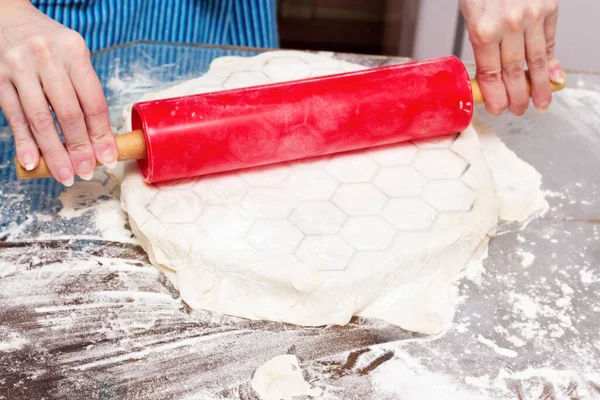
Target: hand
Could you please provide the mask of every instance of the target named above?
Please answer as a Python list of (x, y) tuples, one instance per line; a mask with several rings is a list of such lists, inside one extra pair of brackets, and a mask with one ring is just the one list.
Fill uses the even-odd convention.
[[(498, 115), (507, 108), (516, 115), (522, 115), (528, 107), (531, 98), (536, 108), (544, 112), (549, 107), (552, 97), (550, 82), (563, 83), (564, 77), (562, 69), (555, 55), (555, 37), (558, 14), (558, 0), (460, 0), (460, 7), (465, 19), (470, 41), (473, 47), (477, 69), (477, 77), (486, 101), (486, 108), (492, 115)], [(527, 90), (525, 72), (526, 62), (531, 80), (531, 96)]]
[[(44, 15), (26, 0), (0, 0), (0, 106), (7, 119), (14, 136), (18, 162), (28, 171), (38, 166), (40, 150), (54, 178), (68, 187), (73, 184), (75, 174), (86, 180), (91, 179), (97, 160), (106, 165), (113, 166), (117, 159), (116, 143), (111, 130), (107, 105), (100, 82), (92, 66), (89, 51), (82, 36)], [(61, 141), (51, 112), (50, 105), (56, 116), (65, 138), (66, 148)]]

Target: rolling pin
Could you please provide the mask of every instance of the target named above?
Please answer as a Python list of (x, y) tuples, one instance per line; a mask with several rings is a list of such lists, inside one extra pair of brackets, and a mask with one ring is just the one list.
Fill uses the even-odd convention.
[[(473, 118), (474, 104), (484, 102), (477, 80), (471, 80), (463, 63), (456, 56), (375, 68), (358, 71), (245, 88), (136, 103), (132, 109), (132, 132), (116, 137), (120, 161), (136, 159), (146, 184), (217, 173), (362, 149), (459, 132), (467, 128)], [(15, 161), (20, 180), (52, 176), (41, 158), (39, 166), (28, 172)], [(552, 83), (552, 90), (557, 91), (566, 86)]]

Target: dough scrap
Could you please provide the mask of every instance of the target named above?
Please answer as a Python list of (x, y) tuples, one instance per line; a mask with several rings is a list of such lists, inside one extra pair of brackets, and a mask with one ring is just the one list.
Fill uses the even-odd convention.
[[(129, 164), (121, 180), (121, 200), (132, 229), (153, 264), (167, 275), (188, 305), (240, 317), (284, 322), (308, 326), (346, 324), (354, 316), (380, 319), (412, 331), (435, 334), (445, 330), (453, 319), (458, 290), (453, 283), (470, 261), (483, 253), (491, 236), (495, 233), (502, 207), (493, 177), (478, 136), (472, 126), (460, 134), (313, 160), (217, 176), (194, 178), (172, 183), (150, 185), (144, 184), (136, 164)], [(215, 60), (205, 75), (167, 90), (145, 96), (152, 99), (223, 89), (234, 76), (235, 86), (249, 86), (264, 81), (280, 81), (365, 68), (323, 56), (293, 51), (272, 51), (251, 58), (231, 57)], [(129, 111), (125, 109), (123, 131), (130, 129)], [(531, 208), (516, 215), (522, 217), (532, 212)]]
[(549, 205), (545, 198), (544, 192), (540, 190), (542, 183), (542, 176), (535, 168), (519, 158), (513, 151), (509, 149), (493, 131), (475, 121), (486, 160), (491, 168), (495, 185), (500, 202), (500, 208), (499, 215), (501, 220), (523, 223), (535, 215), (541, 215), (549, 209)]
[(287, 354), (276, 356), (263, 364), (256, 370), (251, 381), (251, 386), (256, 392), (260, 396), (261, 400), (291, 400), (297, 396), (307, 396), (316, 397), (322, 395), (322, 389), (318, 388), (312, 388), (310, 384), (305, 381), (296, 356)]

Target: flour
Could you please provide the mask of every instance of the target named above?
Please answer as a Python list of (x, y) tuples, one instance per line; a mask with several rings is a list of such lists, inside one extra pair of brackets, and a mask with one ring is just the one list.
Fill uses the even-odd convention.
[(91, 181), (84, 181), (78, 182), (77, 187), (71, 190), (66, 190), (58, 197), (63, 206), (59, 212), (59, 216), (68, 219), (79, 217), (90, 211), (93, 211), (98, 204), (107, 200), (106, 196), (109, 196), (114, 187), (108, 187), (99, 180), (95, 179)]
[(596, 283), (600, 282), (600, 277), (598, 277), (596, 271), (589, 269), (585, 267), (582, 267), (579, 271), (581, 282), (585, 284), (589, 284)]
[[(254, 322), (200, 310), (182, 311), (182, 304), (176, 292), (168, 293), (169, 282), (139, 254), (138, 262), (109, 248), (108, 242), (127, 243), (135, 248), (126, 217), (121, 213), (118, 189), (101, 174), (90, 184), (66, 189), (59, 209), (60, 215), (28, 211), (24, 219), (2, 226), (2, 235), (13, 245), (24, 239), (33, 242), (26, 247), (0, 248), (0, 296), (5, 307), (15, 307), (5, 316), (9, 329), (0, 330), (0, 358), (11, 361), (14, 367), (2, 372), (2, 388), (17, 390), (37, 378), (49, 381), (47, 364), (52, 366), (57, 384), (68, 384), (60, 376), (68, 376), (80, 391), (91, 375), (110, 382), (113, 376), (122, 376), (124, 390), (148, 391), (146, 379), (175, 382), (154, 387), (159, 396), (196, 399), (251, 398), (250, 381), (258, 363), (289, 351), (290, 343), (298, 348), (303, 380), (322, 389), (320, 399), (359, 398), (390, 399), (402, 398), (501, 399), (515, 398), (517, 387), (523, 398), (539, 398), (550, 390), (556, 398), (594, 398), (600, 385), (597, 356), (600, 344), (595, 328), (585, 330), (585, 324), (593, 325), (600, 306), (597, 296), (599, 280), (593, 246), (579, 245), (576, 250), (563, 239), (579, 235), (598, 241), (598, 228), (579, 233), (576, 225), (546, 225), (505, 230), (502, 238), (514, 236), (514, 248), (495, 247), (492, 258), (472, 265), (459, 275), (458, 309), (455, 322), (439, 336), (406, 338), (399, 330), (390, 335), (388, 323), (378, 320), (363, 320), (343, 328), (331, 327), (312, 329), (273, 324), (248, 326)], [(544, 193), (559, 210), (558, 203), (591, 202), (577, 195), (578, 181), (569, 186)], [(0, 188), (4, 202), (0, 207), (5, 216), (14, 209), (27, 211), (22, 191)], [(349, 365), (352, 354), (374, 340), (386, 340), (386, 345), (371, 345), (342, 379), (328, 369), (333, 364)], [(332, 219), (321, 219), (317, 229), (333, 230), (343, 224), (335, 212)], [(243, 191), (247, 182), (264, 183), (264, 175), (258, 174), (239, 184)], [(42, 248), (43, 242), (65, 244), (54, 253)], [(302, 212), (293, 219), (303, 226), (311, 214)], [(200, 365), (206, 363), (215, 369), (190, 370), (189, 364)], [(224, 328), (243, 331), (242, 335), (215, 333)], [(383, 363), (376, 362), (388, 352), (394, 355)], [(91, 190), (102, 198), (100, 202), (84, 192)], [(331, 343), (346, 345), (329, 353)], [(389, 162), (383, 153), (372, 159)], [(347, 334), (358, 327), (363, 336)], [(104, 258), (92, 255), (100, 250), (106, 252)], [(88, 241), (97, 245), (76, 249)], [(22, 372), (28, 378), (11, 380)], [(497, 259), (504, 260), (492, 270), (491, 266)], [(182, 387), (191, 388), (196, 392), (182, 392)], [(43, 364), (35, 364), (34, 353)], [(497, 298), (493, 303), (483, 303), (490, 298)], [(211, 194), (223, 195), (221, 188)], [(201, 339), (208, 334), (216, 340)], [(549, 262), (543, 254), (553, 255)], [(228, 213), (231, 221), (237, 214)], [(19, 364), (26, 359), (32, 364)]]
[(555, 94), (555, 101), (553, 101), (554, 112), (559, 113), (567, 113), (568, 110), (585, 108), (587, 112), (578, 114), (578, 118), (574, 119), (569, 119), (569, 123), (572, 124), (573, 133), (579, 135), (583, 135), (593, 143), (600, 141), (600, 135), (595, 124), (600, 114), (600, 92), (594, 90), (566, 88)]
[(565, 336), (569, 331), (573, 333), (578, 332), (573, 323), (572, 290), (569, 286), (561, 283), (563, 296), (556, 298), (548, 296), (539, 296), (533, 297), (527, 294), (511, 293), (510, 295), (513, 306), (514, 315), (521, 318), (513, 321), (510, 326), (522, 339), (528, 341), (541, 339), (545, 337), (558, 338)]
[(17, 332), (9, 332), (5, 327), (0, 327), (0, 353), (18, 350), (24, 347), (28, 342), (28, 340)]
[(532, 298), (526, 295), (517, 294), (513, 294), (513, 308), (516, 314), (521, 313), (526, 319), (531, 320), (535, 319), (542, 311), (540, 306), (534, 302)]
[(525, 268), (530, 267), (533, 263), (535, 259), (535, 255), (529, 252), (518, 249), (516, 253), (522, 258), (521, 265)]
[(404, 399), (419, 398), (443, 398), (447, 399), (482, 400), (486, 397), (474, 389), (461, 384), (459, 378), (450, 375), (433, 373), (419, 363), (407, 353), (403, 351), (397, 351), (395, 360), (388, 361), (374, 372), (371, 378), (375, 394), (373, 398), (385, 399), (400, 398)]
[[(64, 189), (58, 197), (58, 212), (54, 211), (52, 202), (48, 200), (43, 209), (32, 209), (30, 197), (35, 195), (39, 188), (34, 190), (19, 181), (0, 188), (0, 195), (3, 200), (0, 206), (0, 215), (6, 216), (9, 223), (0, 227), (0, 237), (6, 240), (18, 240), (23, 237), (31, 237), (34, 230), (33, 236), (37, 240), (68, 240), (72, 239), (87, 240), (104, 240), (125, 243), (136, 243), (135, 239), (128, 228), (126, 216), (120, 207), (119, 188), (108, 176), (103, 167), (95, 170), (93, 179), (89, 181), (78, 180), (72, 187)], [(12, 218), (7, 217), (11, 215), (19, 216)]]
[[(516, 370), (508, 367), (499, 367), (496, 372), (490, 374), (472, 373), (460, 374), (438, 371), (433, 367), (428, 367), (419, 362), (414, 356), (405, 351), (395, 351), (395, 357), (375, 370), (371, 377), (371, 383), (375, 393), (373, 398), (383, 399), (408, 398), (440, 398), (461, 400), (466, 399), (506, 399), (515, 397), (515, 391), (528, 398), (543, 398), (543, 393), (549, 390), (560, 398), (568, 398), (569, 391), (575, 391), (581, 398), (592, 399), (597, 397), (597, 384), (600, 380), (600, 374), (589, 367), (579, 371), (575, 370), (541, 367), (530, 367)], [(489, 347), (501, 356), (510, 359), (516, 357), (517, 353), (511, 350), (500, 348), (494, 343), (480, 336), (478, 341)]]
[(479, 256), (475, 255), (469, 262), (466, 267), (463, 273), (461, 274), (460, 279), (466, 279), (476, 284), (477, 285), (481, 285), (484, 276), (485, 270), (484, 263), (487, 259), (489, 255), (489, 249), (486, 245), (483, 251)]
[(127, 221), (125, 213), (122, 211), (118, 197), (120, 193), (119, 188), (108, 176), (103, 167), (95, 170), (93, 179), (89, 181), (78, 181), (76, 185), (66, 189), (59, 197), (62, 204), (59, 216), (65, 219), (69, 220), (90, 214), (95, 222), (95, 227), (98, 231), (99, 237), (105, 240), (127, 243), (137, 243), (130, 231), (126, 229)]
[(517, 357), (518, 353), (516, 351), (509, 349), (503, 348), (499, 346), (495, 343), (489, 339), (486, 338), (479, 334), (477, 340), (481, 343), (489, 347), (496, 353), (506, 357), (513, 358)]

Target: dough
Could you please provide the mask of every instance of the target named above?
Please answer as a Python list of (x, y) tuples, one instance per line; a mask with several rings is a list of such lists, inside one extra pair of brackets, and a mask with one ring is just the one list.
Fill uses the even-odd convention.
[(500, 203), (499, 215), (501, 220), (519, 222), (524, 222), (535, 214), (547, 211), (549, 207), (544, 194), (540, 189), (542, 182), (542, 176), (536, 169), (519, 158), (514, 152), (507, 148), (497, 135), (487, 127), (475, 122), (486, 160), (491, 168)]
[(323, 391), (319, 388), (311, 388), (310, 384), (304, 380), (302, 372), (297, 359), (294, 355), (281, 355), (272, 358), (257, 369), (251, 381), (251, 386), (255, 390), (262, 400), (291, 400), (297, 396), (309, 396), (313, 397), (320, 396)]
[[(145, 185), (135, 164), (128, 165), (121, 182), (122, 207), (128, 214), (132, 230), (156, 267), (162, 270), (179, 290), (183, 300), (190, 306), (246, 318), (279, 321), (308, 326), (347, 323), (354, 315), (384, 320), (408, 330), (426, 333), (440, 333), (452, 319), (458, 292), (453, 283), (471, 259), (481, 256), (497, 227), (500, 205), (492, 173), (484, 156), (477, 133), (470, 127), (462, 133), (435, 139), (236, 173), (155, 185)], [(249, 58), (230, 57), (215, 60), (205, 75), (162, 92), (151, 94), (145, 98), (159, 98), (360, 69), (364, 67), (321, 56), (298, 52), (276, 51)], [(124, 132), (130, 128), (129, 113), (125, 110)]]

